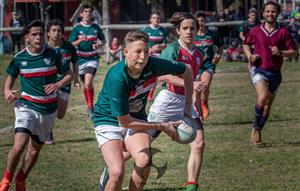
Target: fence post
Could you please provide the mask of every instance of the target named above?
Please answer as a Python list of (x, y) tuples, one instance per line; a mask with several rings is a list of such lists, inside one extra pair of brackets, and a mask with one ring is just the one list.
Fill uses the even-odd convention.
[[(0, 27), (3, 28), (4, 28), (4, 12), (5, 0), (1, 0), (0, 9), (1, 14), (0, 17)], [(0, 55), (3, 55), (4, 51), (3, 45), (4, 41), (4, 32), (0, 32)]]

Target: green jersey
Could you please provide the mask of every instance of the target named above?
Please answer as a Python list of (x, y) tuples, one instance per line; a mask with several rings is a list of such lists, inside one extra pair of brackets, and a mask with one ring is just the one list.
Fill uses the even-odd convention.
[(246, 36), (251, 29), (255, 26), (261, 24), (261, 23), (258, 19), (254, 22), (250, 22), (249, 20), (244, 21), (240, 27), (239, 28), (239, 32), (243, 32), (244, 36)]
[(128, 74), (126, 65), (124, 60), (120, 62), (109, 70), (104, 81), (102, 89), (98, 97), (97, 103), (95, 105), (95, 111), (93, 121), (95, 127), (102, 125), (106, 125), (119, 126), (117, 117), (124, 115), (129, 114), (133, 117), (138, 119), (142, 119), (146, 120), (147, 116), (145, 109), (147, 101), (147, 97), (151, 89), (155, 86), (157, 77), (159, 76), (168, 74), (179, 75), (184, 73), (186, 68), (185, 64), (178, 62), (174, 61), (170, 61), (158, 58), (153, 57), (149, 57), (148, 62), (138, 79), (132, 79)]
[[(79, 58), (76, 51), (75, 47), (69, 42), (67, 41), (63, 41), (63, 43), (61, 47), (55, 49), (58, 51), (63, 55), (63, 62), (69, 66), (71, 62), (76, 64)], [(65, 92), (70, 93), (71, 88), (71, 84), (69, 84), (65, 86), (60, 89)], [(61, 80), (64, 76), (62, 75), (58, 75), (57, 80), (57, 81)]]
[(150, 25), (144, 27), (140, 30), (148, 34), (149, 38), (149, 43), (148, 43), (150, 47), (151, 47), (157, 44), (167, 43), (167, 32), (163, 27), (159, 26), (156, 28), (155, 28)]
[(83, 64), (91, 60), (99, 60), (98, 51), (93, 49), (93, 44), (97, 44), (98, 42), (96, 41), (100, 40), (104, 40), (104, 36), (101, 29), (98, 25), (93, 23), (89, 25), (86, 25), (82, 23), (78, 23), (80, 24), (75, 25), (69, 37), (69, 41), (72, 42), (76, 41), (80, 38), (84, 37), (87, 39), (84, 41), (80, 42), (80, 43), (77, 48), (77, 52), (80, 59), (79, 60), (79, 64)]
[(52, 83), (56, 83), (57, 79), (57, 73), (62, 74), (66, 73), (70, 70), (69, 65), (62, 63), (62, 56), (59, 52), (54, 49), (44, 46), (43, 50), (37, 54), (33, 54), (26, 48), (14, 56), (7, 69), (7, 74), (16, 79), (20, 74), (21, 89), (21, 93), (20, 102), (24, 103), (28, 107), (42, 114), (50, 114), (56, 111), (57, 107), (57, 97), (56, 93), (54, 93), (47, 95), (44, 90), (44, 86)]
[(203, 62), (207, 62), (207, 61), (211, 62), (214, 56), (214, 45), (219, 46), (217, 47), (223, 46), (224, 43), (222, 39), (217, 32), (211, 31), (213, 30), (206, 29), (206, 31), (205, 35), (196, 35), (194, 42), (195, 45), (202, 50), (205, 54), (205, 61)]

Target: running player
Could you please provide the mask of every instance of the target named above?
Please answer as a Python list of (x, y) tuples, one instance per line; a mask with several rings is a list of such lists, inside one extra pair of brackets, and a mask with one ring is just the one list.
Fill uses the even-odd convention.
[[(25, 191), (25, 181), (30, 171), (36, 162), (44, 142), (50, 135), (56, 117), (57, 101), (57, 91), (65, 85), (70, 83), (72, 79), (72, 72), (67, 64), (62, 64), (62, 55), (55, 50), (46, 46), (44, 37), (45, 33), (44, 27), (44, 23), (39, 20), (34, 20), (25, 26), (23, 31), (28, 46), (14, 56), (7, 69), (8, 76), (5, 82), (4, 93), (6, 100), (11, 103), (18, 100), (15, 105), (15, 127), (14, 144), (8, 155), (7, 166), (5, 170), (4, 175), (0, 183), (0, 191), (8, 191), (10, 185), (22, 154), (27, 146), (27, 151), (21, 167), (15, 178), (16, 186), (16, 191)], [(16, 90), (12, 89), (16, 79), (20, 74), (21, 96), (19, 99), (15, 96)], [(63, 79), (57, 82), (57, 73), (64, 75)]]
[[(204, 58), (202, 51), (197, 49), (194, 44), (194, 40), (197, 29), (197, 21), (192, 14), (181, 12), (173, 13), (169, 23), (173, 24), (179, 37), (179, 40), (167, 46), (163, 51), (160, 57), (169, 60), (182, 62), (192, 67), (193, 71), (193, 76), (192, 80), (195, 92), (200, 93), (205, 89), (205, 83), (200, 81), (195, 81), (200, 67), (203, 62)], [(186, 102), (185, 86), (181, 77), (177, 76), (168, 75), (160, 77), (160, 80), (166, 82), (166, 88), (160, 91), (149, 110), (148, 121), (155, 122), (170, 121), (179, 120), (184, 118), (184, 109), (187, 105), (191, 105), (191, 108), (194, 108), (192, 102)], [(191, 149), (187, 166), (188, 174), (186, 190), (198, 190), (198, 179), (203, 158), (204, 144), (204, 137), (203, 128), (197, 112), (193, 109), (193, 117), (195, 120), (197, 131), (196, 139), (189, 145)], [(160, 131), (154, 130), (150, 130), (152, 138), (156, 138), (160, 133)], [(194, 106), (199, 106), (197, 99), (194, 99)], [(199, 108), (197, 107), (197, 111), (199, 112)]]
[[(48, 38), (48, 46), (53, 48), (60, 52), (63, 56), (64, 62), (64, 64), (70, 65), (70, 62), (72, 62), (72, 68), (74, 75), (74, 85), (75, 89), (80, 90), (80, 83), (78, 77), (78, 66), (77, 62), (78, 60), (78, 56), (74, 47), (70, 42), (64, 40), (63, 38), (64, 30), (64, 26), (60, 20), (58, 19), (53, 19), (48, 22), (46, 29), (47, 34)], [(57, 117), (58, 119), (62, 119), (65, 115), (68, 105), (71, 89), (71, 84), (68, 84), (60, 89), (57, 93), (58, 95), (58, 102)], [(44, 143), (49, 144), (54, 144), (53, 132), (51, 135), (49, 139)], [(64, 77), (60, 75), (57, 79), (58, 81), (62, 79)]]
[[(293, 57), (297, 55), (293, 41), (287, 29), (281, 26), (276, 20), (281, 11), (280, 5), (272, 1), (269, 1), (262, 6), (262, 10), (264, 21), (262, 24), (253, 28), (246, 37), (243, 48), (251, 66), (250, 74), (252, 79), (251, 79), (256, 91), (257, 97), (255, 108), (255, 118), (251, 135), (251, 142), (254, 146), (262, 143), (261, 132), (269, 116), (271, 107), (282, 79), (281, 73), (281, 69), (283, 62), (283, 57)], [(250, 50), (251, 45), (256, 45), (252, 54)]]
[(250, 8), (248, 12), (248, 19), (242, 23), (242, 24), (239, 28), (239, 36), (242, 41), (244, 41), (246, 36), (252, 28), (256, 26), (257, 25), (261, 24), (259, 18), (258, 20), (257, 11), (255, 8)]
[[(200, 68), (199, 72), (198, 79), (206, 83), (206, 89), (202, 92), (201, 105), (202, 112), (200, 117), (204, 120), (208, 117), (210, 111), (209, 110), (208, 102), (209, 96), (210, 91), (209, 91), (211, 83), (213, 78), (213, 74), (215, 73), (216, 66), (220, 60), (222, 55), (223, 50), (223, 46), (224, 44), (222, 39), (217, 32), (208, 29), (205, 25), (205, 16), (202, 12), (197, 12), (195, 15), (199, 25), (198, 31), (196, 36), (194, 44), (199, 48), (205, 53), (205, 59), (203, 63)], [(218, 48), (216, 54), (214, 51), (214, 45)]]
[[(153, 11), (150, 17), (150, 23), (149, 25), (142, 28), (141, 30), (146, 33), (147, 33), (149, 37), (150, 55), (152, 56), (159, 57), (161, 52), (165, 47), (166, 49), (167, 41), (167, 32), (163, 27), (159, 25), (160, 20), (160, 16), (159, 12), (155, 11), (154, 13)], [(151, 90), (148, 97), (148, 100), (151, 101), (154, 99), (153, 96), (155, 89), (156, 86), (154, 86)]]
[(129, 190), (142, 190), (150, 172), (151, 161), (150, 142), (150, 137), (146, 130), (151, 129), (161, 130), (168, 134), (173, 139), (178, 139), (175, 127), (181, 122), (167, 122), (151, 123), (147, 122), (147, 115), (145, 110), (148, 93), (155, 83), (158, 76), (169, 74), (178, 75), (182, 75), (184, 80), (185, 92), (186, 111), (187, 115), (191, 116), (191, 108), (193, 88), (192, 72), (191, 68), (179, 62), (166, 60), (149, 56), (149, 49), (148, 44), (149, 38), (146, 33), (139, 31), (128, 32), (125, 38), (125, 46), (124, 50), (125, 60), (112, 67), (107, 74), (96, 104), (95, 105), (95, 115), (93, 119), (95, 130), (97, 140), (108, 168), (109, 176), (105, 189), (107, 191), (121, 190), (122, 183), (124, 175), (124, 166), (123, 147), (129, 152), (135, 161), (135, 166), (130, 179)]
[(84, 93), (85, 99), (87, 103), (87, 109), (89, 118), (92, 119), (94, 110), (93, 105), (94, 95), (93, 80), (99, 65), (99, 58), (100, 46), (103, 46), (105, 42), (105, 39), (101, 29), (98, 25), (91, 22), (93, 14), (93, 6), (88, 4), (81, 6), (81, 14), (82, 20), (79, 24), (75, 25), (70, 36), (69, 37), (69, 41), (77, 48), (77, 52), (79, 57), (79, 73), (80, 77), (84, 84)]

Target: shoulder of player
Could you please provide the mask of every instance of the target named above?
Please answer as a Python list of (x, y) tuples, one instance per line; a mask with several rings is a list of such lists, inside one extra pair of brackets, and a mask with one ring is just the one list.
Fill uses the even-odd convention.
[(16, 58), (24, 54), (25, 52), (26, 54), (26, 47), (24, 48), (13, 56), (15, 58)]
[(118, 63), (111, 67), (107, 73), (107, 78), (111, 81), (119, 81), (125, 76), (126, 76), (125, 74), (126, 70), (126, 66), (124, 62), (122, 61)]

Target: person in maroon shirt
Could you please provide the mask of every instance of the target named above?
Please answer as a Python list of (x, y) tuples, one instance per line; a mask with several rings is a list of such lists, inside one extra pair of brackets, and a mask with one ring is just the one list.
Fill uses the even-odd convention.
[[(281, 74), (281, 69), (283, 62), (283, 57), (293, 57), (297, 55), (293, 41), (287, 29), (281, 26), (276, 20), (281, 10), (280, 5), (274, 2), (270, 1), (263, 5), (262, 10), (264, 21), (263, 23), (251, 29), (245, 39), (243, 47), (245, 53), (249, 61), (250, 68), (251, 79), (256, 91), (257, 97), (255, 108), (255, 117), (251, 137), (251, 143), (254, 145), (262, 144), (261, 132), (268, 118), (273, 101), (282, 79)], [(256, 45), (252, 54), (250, 49), (251, 45)]]

